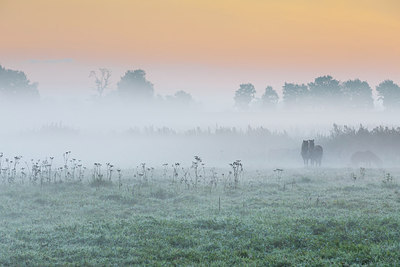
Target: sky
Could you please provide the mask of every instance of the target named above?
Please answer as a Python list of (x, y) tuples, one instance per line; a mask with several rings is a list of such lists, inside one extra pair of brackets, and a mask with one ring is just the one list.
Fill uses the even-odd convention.
[(230, 97), (241, 83), (253, 82), (259, 96), (267, 85), (272, 85), (279, 92), (284, 82), (308, 82), (317, 76), (329, 74), (341, 80), (358, 78), (369, 81), (372, 86), (389, 77), (400, 84), (400, 1), (396, 0), (227, 0), (75, 0), (0, 0), (0, 64), (8, 68), (24, 70), (32, 81), (39, 82), (39, 89), (42, 95), (89, 94), (94, 93), (92, 80), (88, 77), (90, 70), (102, 67), (110, 68), (113, 73), (113, 88), (126, 70), (141, 68), (147, 71), (149, 81), (154, 83), (156, 93), (164, 95), (183, 89), (198, 98)]

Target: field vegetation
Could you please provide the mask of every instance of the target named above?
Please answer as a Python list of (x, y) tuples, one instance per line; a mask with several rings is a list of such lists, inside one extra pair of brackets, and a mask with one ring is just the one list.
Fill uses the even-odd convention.
[(195, 157), (190, 167), (179, 163), (167, 164), (154, 168), (143, 163), (132, 169), (118, 170), (110, 163), (103, 165), (97, 163), (91, 168), (86, 169), (66, 152), (66, 165), (61, 168), (45, 167), (38, 161), (25, 168), (25, 176), (19, 171), (8, 170), (3, 161), (0, 195), (0, 265), (108, 265), (212, 265), (216, 266), (247, 265), (268, 265), (281, 266), (304, 265), (397, 265), (400, 261), (400, 195), (398, 182), (399, 170), (306, 168), (292, 169), (246, 169), (246, 165), (238, 160), (221, 169), (208, 166), (200, 157)]

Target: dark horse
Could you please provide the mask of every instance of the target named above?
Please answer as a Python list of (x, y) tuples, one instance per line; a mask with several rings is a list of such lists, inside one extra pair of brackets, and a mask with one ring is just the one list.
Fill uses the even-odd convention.
[(314, 166), (321, 166), (322, 157), (323, 155), (323, 150), (322, 146), (318, 145), (315, 146), (314, 144), (314, 140), (309, 140), (309, 146), (311, 165)]
[(322, 146), (318, 145), (315, 146), (314, 141), (315, 140), (303, 140), (301, 151), (301, 154), (305, 165), (308, 166), (308, 162), (310, 161), (311, 165), (314, 166), (321, 166), (321, 163), (323, 154), (323, 150)]
[(310, 154), (309, 151), (309, 145), (307, 140), (303, 140), (303, 141), (301, 149), (301, 155), (303, 159), (305, 167), (306, 166), (308, 166), (309, 158), (310, 158), (309, 155)]

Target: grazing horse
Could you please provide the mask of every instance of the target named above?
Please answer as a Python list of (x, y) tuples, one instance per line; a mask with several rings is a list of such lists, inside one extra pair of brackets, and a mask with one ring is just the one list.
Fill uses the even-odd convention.
[(352, 154), (351, 158), (351, 162), (353, 166), (358, 167), (370, 167), (373, 165), (378, 168), (382, 166), (382, 161), (377, 155), (372, 152), (368, 150), (366, 151), (358, 151)]
[(303, 140), (302, 146), (301, 149), (301, 155), (303, 159), (305, 166), (309, 166), (308, 165), (309, 160), (311, 164), (313, 166), (321, 166), (321, 163), (323, 154), (323, 150), (322, 146), (318, 145), (315, 146), (314, 141), (315, 140)]
[(309, 155), (310, 157), (309, 149), (309, 145), (307, 140), (303, 140), (303, 141), (301, 149), (301, 155), (303, 159), (305, 167), (306, 166), (308, 166), (309, 158), (310, 158)]

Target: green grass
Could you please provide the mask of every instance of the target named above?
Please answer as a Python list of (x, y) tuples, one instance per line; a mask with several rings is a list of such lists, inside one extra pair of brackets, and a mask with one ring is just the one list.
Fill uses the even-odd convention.
[[(41, 186), (37, 185), (2, 184), (0, 188), (0, 265), (108, 265), (212, 265), (219, 266), (244, 265), (303, 266), (348, 265), (381, 265), (394, 266), (400, 264), (400, 189), (396, 182), (400, 172), (392, 171), (394, 183), (390, 185), (382, 183), (383, 175), (381, 171), (368, 170), (365, 178), (354, 181), (350, 177), (351, 170), (339, 169), (303, 170), (285, 170), (280, 180), (272, 171), (248, 172), (241, 181), (238, 189), (224, 189), (222, 182), (214, 189), (204, 185), (189, 189), (179, 183), (171, 184), (170, 179), (164, 179), (158, 174), (145, 185), (126, 174), (120, 191), (116, 182), (99, 186), (91, 185), (87, 182), (55, 184)], [(221, 198), (221, 210), (218, 202)]]

